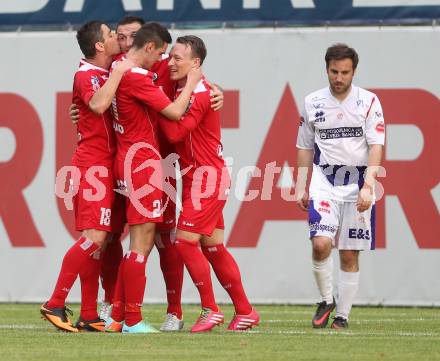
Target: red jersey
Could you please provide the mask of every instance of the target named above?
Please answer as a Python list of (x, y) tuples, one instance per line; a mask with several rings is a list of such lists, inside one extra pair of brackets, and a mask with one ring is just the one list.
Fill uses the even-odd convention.
[(73, 102), (78, 107), (79, 111), (80, 120), (77, 124), (78, 141), (76, 149), (72, 159), (72, 164), (76, 166), (87, 167), (94, 165), (98, 165), (111, 166), (114, 160), (115, 148), (115, 144), (114, 133), (112, 129), (112, 119), (110, 114), (106, 112), (102, 115), (98, 115), (92, 112), (89, 107), (89, 102), (96, 91), (104, 84), (108, 77), (109, 71), (95, 66), (82, 59), (79, 68), (75, 74), (73, 88)]
[[(151, 69), (152, 72), (154, 72), (154, 83), (161, 88), (170, 99), (173, 99), (176, 88), (176, 82), (170, 79), (170, 73), (168, 65), (170, 58), (168, 54), (164, 54), (161, 61), (156, 62)], [(160, 151), (163, 158), (167, 157), (170, 154), (176, 152), (174, 146), (170, 144), (167, 138), (160, 127), (158, 127), (158, 132), (157, 132)]]
[[(170, 142), (175, 143), (176, 150), (180, 157), (179, 162), (181, 170), (191, 166), (191, 171), (182, 177), (191, 179), (196, 168), (202, 166), (209, 166), (214, 167), (217, 171), (218, 176), (220, 176), (225, 165), (222, 155), (223, 147), (221, 143), (221, 130), (219, 112), (212, 110), (210, 99), (210, 89), (205, 80), (206, 79), (202, 79), (197, 86), (192, 95), (187, 111), (179, 121), (172, 121), (160, 116), (160, 125)], [(179, 96), (182, 89), (177, 89), (175, 97)], [(217, 178), (217, 183), (221, 179)]]
[(164, 54), (161, 61), (156, 62), (151, 69), (154, 74), (153, 80), (156, 85), (162, 88), (166, 95), (171, 99), (173, 99), (176, 87), (176, 82), (170, 79), (170, 73), (168, 65), (170, 58), (168, 54)]
[[(112, 111), (114, 119), (114, 128), (116, 133), (117, 145), (117, 160), (123, 162), (129, 149), (133, 144), (144, 142), (149, 144), (158, 150), (158, 143), (156, 133), (157, 128), (156, 117), (151, 115), (155, 112), (159, 112), (171, 104), (170, 100), (160, 88), (153, 83), (153, 73), (142, 68), (133, 68), (125, 73), (121, 80), (114, 99), (112, 103)], [(133, 159), (136, 162), (142, 162), (148, 159), (157, 158), (153, 150), (143, 148), (137, 151)]]

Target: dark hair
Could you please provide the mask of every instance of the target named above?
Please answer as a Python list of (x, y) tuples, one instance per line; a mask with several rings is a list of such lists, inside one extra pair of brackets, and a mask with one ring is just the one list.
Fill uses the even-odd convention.
[(337, 43), (328, 48), (325, 57), (326, 65), (327, 69), (331, 60), (335, 60), (352, 59), (353, 69), (354, 70), (356, 69), (359, 61), (358, 53), (352, 48), (345, 44), (341, 43)]
[(156, 48), (161, 47), (166, 43), (170, 44), (172, 42), (172, 38), (168, 30), (163, 26), (158, 23), (154, 22), (148, 22), (143, 25), (137, 32), (132, 45), (135, 49), (139, 49), (149, 42), (154, 42)]
[(87, 58), (92, 58), (96, 56), (96, 51), (95, 44), (98, 42), (103, 42), (104, 40), (102, 31), (101, 26), (105, 25), (109, 26), (104, 22), (99, 20), (93, 20), (83, 25), (77, 32), (76, 37), (80, 48), (86, 59)]
[(205, 45), (202, 39), (196, 36), (192, 35), (188, 35), (186, 36), (178, 37), (176, 41), (176, 43), (178, 43), (186, 45), (191, 47), (192, 56), (196, 58), (200, 58), (200, 65), (202, 65), (205, 58), (206, 58), (207, 54), (207, 50)]
[(116, 29), (120, 26), (135, 23), (137, 23), (142, 26), (146, 22), (141, 17), (128, 15), (128, 16), (123, 17), (117, 24)]

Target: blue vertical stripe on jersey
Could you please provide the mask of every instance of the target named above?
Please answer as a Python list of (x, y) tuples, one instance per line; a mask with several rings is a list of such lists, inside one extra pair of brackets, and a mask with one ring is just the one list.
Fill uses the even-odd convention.
[(315, 142), (314, 144), (314, 155), (313, 162), (315, 165), (319, 165), (320, 162), (320, 158), (321, 152), (317, 144)]
[[(319, 213), (314, 207), (314, 201), (310, 199), (308, 213), (308, 218), (309, 224), (313, 224), (320, 223), (322, 217)], [(316, 235), (317, 231), (310, 231), (310, 238), (314, 237)]]
[(376, 239), (375, 241), (376, 232), (375, 228), (376, 224), (376, 219), (375, 221), (376, 213), (376, 205), (372, 205), (371, 213), (370, 218), (371, 236), (371, 245), (370, 249), (374, 251), (375, 247)]

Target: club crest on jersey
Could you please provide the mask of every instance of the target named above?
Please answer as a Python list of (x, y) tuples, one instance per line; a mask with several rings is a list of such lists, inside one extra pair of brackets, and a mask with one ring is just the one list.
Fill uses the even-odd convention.
[(91, 76), (91, 81), (92, 87), (95, 92), (100, 89), (100, 85), (98, 76), (94, 75), (95, 76)]
[(327, 201), (321, 201), (319, 204), (320, 207), (318, 209), (319, 212), (325, 212), (329, 214), (330, 214), (330, 203)]
[(191, 95), (191, 97), (189, 101), (189, 103), (185, 111), (185, 113), (189, 112), (190, 109), (195, 100), (195, 95), (193, 95), (195, 94)]
[(153, 72), (152, 80), (155, 81), (158, 79), (158, 74), (155, 72)]
[(315, 113), (315, 120), (313, 121), (318, 122), (325, 122), (324, 111), (320, 110)]

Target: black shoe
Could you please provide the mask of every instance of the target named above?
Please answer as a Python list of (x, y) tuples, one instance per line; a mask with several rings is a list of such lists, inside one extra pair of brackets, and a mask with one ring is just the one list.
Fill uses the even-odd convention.
[(335, 300), (333, 297), (333, 303), (329, 304), (325, 301), (318, 303), (318, 307), (312, 320), (312, 324), (313, 328), (324, 328), (327, 326), (329, 318), (331, 313), (335, 308), (336, 306)]
[(333, 322), (331, 326), (332, 329), (347, 329), (348, 327), (348, 322), (347, 320), (343, 318), (338, 316), (339, 317), (335, 317)]
[(83, 320), (80, 316), (75, 325), (76, 328), (80, 331), (100, 332), (104, 332), (105, 322), (104, 320), (99, 318), (92, 320)]

